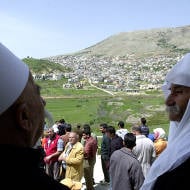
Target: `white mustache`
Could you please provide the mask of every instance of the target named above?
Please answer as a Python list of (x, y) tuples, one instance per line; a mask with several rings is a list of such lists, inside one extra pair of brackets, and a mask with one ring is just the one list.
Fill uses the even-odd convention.
[(166, 111), (169, 113), (177, 114), (180, 113), (180, 109), (178, 105), (173, 105), (175, 106), (168, 106), (166, 107)]
[(44, 112), (44, 116), (46, 123), (47, 127), (49, 128), (53, 126), (53, 122), (54, 123), (52, 114), (47, 110), (45, 108)]

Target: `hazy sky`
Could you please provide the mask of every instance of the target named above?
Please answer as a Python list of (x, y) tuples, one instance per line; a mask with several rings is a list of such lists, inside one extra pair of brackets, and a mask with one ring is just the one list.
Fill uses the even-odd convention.
[(75, 52), (93, 45), (113, 35), (123, 32), (131, 32), (131, 31), (165, 27), (174, 27), (190, 25), (190, 0), (29, 0), (0, 0), (0, 41), (19, 57), (23, 58), (27, 56), (31, 56), (35, 58), (40, 58)]

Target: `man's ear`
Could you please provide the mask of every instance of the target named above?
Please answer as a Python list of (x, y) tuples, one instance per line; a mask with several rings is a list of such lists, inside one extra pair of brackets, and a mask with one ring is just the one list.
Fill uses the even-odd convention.
[(18, 125), (24, 130), (28, 130), (26, 131), (30, 130), (30, 124), (29, 111), (28, 106), (24, 103), (20, 104), (17, 108), (16, 114), (16, 118)]

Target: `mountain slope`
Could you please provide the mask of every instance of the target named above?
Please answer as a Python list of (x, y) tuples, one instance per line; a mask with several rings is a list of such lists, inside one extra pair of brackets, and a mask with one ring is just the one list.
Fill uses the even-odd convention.
[(160, 54), (177, 53), (181, 53), (183, 54), (190, 51), (190, 25), (188, 26), (179, 27), (173, 28), (166, 28), (147, 30), (138, 31), (130, 32), (123, 32), (112, 36), (90, 47), (75, 53), (76, 54), (96, 55), (99, 56), (125, 56), (128, 54), (134, 54), (137, 56), (150, 56), (156, 54), (156, 55)]
[(99, 87), (115, 91), (124, 91), (140, 89), (160, 89), (166, 74), (171, 67), (187, 52), (190, 52), (190, 26), (183, 26), (183, 27), (155, 29), (123, 33), (112, 36), (90, 47), (70, 55), (65, 55), (53, 56), (45, 59), (53, 62), (58, 63), (67, 68), (73, 69), (71, 74), (72, 74), (71, 80), (75, 80), (77, 78), (83, 79), (95, 84)]

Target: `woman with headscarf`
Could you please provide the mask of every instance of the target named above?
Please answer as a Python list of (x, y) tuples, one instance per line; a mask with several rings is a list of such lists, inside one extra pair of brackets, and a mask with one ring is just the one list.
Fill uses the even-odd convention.
[(154, 140), (155, 138), (154, 143), (154, 145), (156, 153), (156, 157), (158, 157), (163, 151), (167, 146), (166, 134), (163, 128), (157, 128), (153, 130), (154, 134)]

